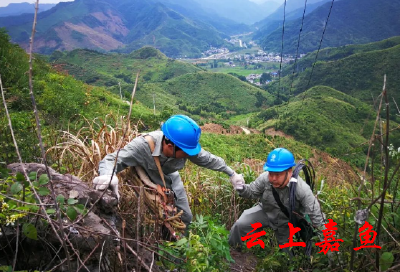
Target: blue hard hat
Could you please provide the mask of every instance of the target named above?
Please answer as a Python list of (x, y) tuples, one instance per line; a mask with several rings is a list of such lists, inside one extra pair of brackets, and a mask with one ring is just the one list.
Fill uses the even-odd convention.
[(268, 154), (267, 160), (263, 167), (264, 171), (277, 172), (282, 172), (296, 165), (294, 156), (293, 155), (290, 151), (284, 148), (277, 148), (272, 151)]
[(201, 148), (199, 141), (201, 133), (201, 129), (196, 122), (187, 116), (183, 115), (174, 115), (167, 120), (162, 126), (161, 129), (166, 137), (187, 154), (191, 156), (196, 155), (200, 152)]

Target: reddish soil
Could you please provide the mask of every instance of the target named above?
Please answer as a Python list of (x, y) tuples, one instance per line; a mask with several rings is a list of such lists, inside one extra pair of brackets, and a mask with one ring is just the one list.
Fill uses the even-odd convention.
[(201, 129), (204, 133), (205, 132), (220, 134), (239, 134), (243, 133), (243, 130), (238, 126), (230, 126), (230, 128), (228, 129), (223, 128), (222, 125), (211, 123), (209, 123), (202, 126), (201, 125)]
[(351, 167), (345, 162), (337, 158), (332, 157), (327, 153), (320, 151), (316, 151), (314, 148), (313, 152), (313, 156), (309, 159), (315, 169), (316, 175), (316, 180), (324, 179), (328, 184), (333, 185), (339, 185), (345, 183), (357, 183), (360, 179), (358, 175), (352, 167)]
[(293, 137), (289, 135), (288, 135), (281, 131), (277, 131), (273, 128), (270, 128), (266, 130), (265, 133), (267, 135), (275, 136), (279, 136), (287, 138), (293, 139)]

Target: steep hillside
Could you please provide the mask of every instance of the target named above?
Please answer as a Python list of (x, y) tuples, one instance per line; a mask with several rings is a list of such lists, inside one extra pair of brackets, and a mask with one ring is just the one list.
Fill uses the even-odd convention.
[[(224, 43), (223, 38), (228, 37), (219, 32), (213, 27), (206, 23), (189, 19), (160, 3), (152, 0), (125, 0), (121, 1), (111, 0), (77, 0), (73, 2), (60, 3), (50, 10), (41, 13), (38, 17), (35, 51), (41, 53), (50, 53), (56, 50), (72, 50), (76, 48), (84, 48), (108, 51), (118, 49), (124, 52), (128, 52), (146, 45), (155, 46), (168, 55), (176, 57), (187, 55), (192, 56), (198, 56), (210, 46), (219, 46)], [(32, 27), (32, 19), (28, 20), (25, 15), (10, 19), (0, 18), (0, 26), (6, 27), (13, 41), (19, 43), (22, 47), (27, 48)]]
[(237, 34), (250, 32), (252, 28), (244, 23), (238, 23), (235, 17), (230, 17), (226, 18), (222, 17), (216, 12), (214, 12), (210, 9), (204, 8), (201, 6), (201, 2), (194, 0), (162, 0), (162, 4), (166, 6), (188, 18), (206, 23), (221, 32), (228, 35), (233, 35)]
[[(95, 118), (104, 119), (108, 115), (110, 119), (115, 118), (121, 114), (126, 115), (129, 111), (129, 105), (105, 89), (88, 85), (69, 76), (59, 74), (46, 63), (41, 57), (36, 55), (33, 70), (34, 80), (33, 89), (40, 117), (46, 145), (54, 144), (55, 136), (59, 130), (68, 130), (73, 131), (86, 124), (85, 119), (91, 120)], [(0, 70), (2, 86), (6, 91), (5, 98), (12, 121), (14, 132), (23, 160), (33, 161), (39, 156), (35, 129), (32, 103), (28, 88), (28, 57), (25, 51), (17, 45), (10, 43), (8, 35), (0, 28)], [(7, 163), (17, 161), (5, 113), (4, 107), (0, 107), (0, 160)], [(152, 110), (137, 102), (132, 109), (132, 122), (136, 123), (139, 119), (147, 126), (158, 127), (159, 116), (154, 116)]]
[(211, 0), (194, 0), (205, 9), (213, 12), (221, 17), (230, 19), (237, 22), (246, 24), (250, 25), (264, 18), (273, 12), (278, 8), (278, 4), (272, 1), (268, 1), (260, 5), (248, 0), (221, 0), (217, 1)]
[[(291, 21), (302, 17), (304, 12), (304, 1), (287, 1), (285, 10), (284, 9), (284, 5), (281, 5), (278, 9), (268, 16), (262, 20), (254, 24), (258, 29), (254, 34), (253, 37), (254, 40), (261, 40), (266, 37), (274, 31), (278, 29), (282, 31), (282, 27), (284, 12), (285, 11), (285, 25)], [(307, 3), (305, 15), (309, 14), (314, 10), (323, 4), (332, 0), (317, 0), (315, 1), (307, 1)]]
[(272, 103), (271, 96), (260, 89), (229, 75), (217, 73), (208, 73), (194, 65), (168, 58), (159, 51), (151, 47), (145, 47), (130, 54), (105, 54), (88, 50), (75, 50), (67, 53), (55, 52), (49, 58), (54, 67), (90, 84), (109, 87), (107, 88), (116, 94), (121, 94), (118, 83), (120, 82), (122, 95), (129, 99), (137, 71), (140, 71), (140, 83), (135, 98), (150, 108), (154, 108), (154, 102), (158, 111), (165, 108), (184, 111), (204, 117), (215, 117), (215, 114), (224, 114), (228, 116), (256, 111), (268, 103)]
[[(342, 158), (348, 158), (362, 165), (362, 160), (365, 144), (371, 136), (376, 114), (373, 109), (372, 105), (368, 105), (353, 97), (328, 87), (322, 86), (317, 86), (310, 89), (302, 95), (299, 95), (288, 103), (272, 107), (262, 112), (251, 119), (252, 126), (262, 129), (274, 128), (294, 137), (297, 141), (301, 141), (310, 145), (315, 146), (329, 153)], [(398, 134), (392, 134), (396, 143)], [(391, 127), (397, 126), (397, 124), (392, 123)]]
[[(294, 73), (294, 79), (292, 88), (290, 87), (293, 79), (290, 67), (286, 70), (289, 75), (282, 78), (279, 84), (278, 81), (268, 86), (267, 90), (271, 93), (278, 93), (282, 96), (287, 98), (288, 94), (296, 95), (313, 86), (320, 85), (328, 86), (366, 102), (372, 105), (372, 97), (376, 97), (382, 92), (383, 80), (384, 75), (387, 74), (387, 82), (386, 86), (389, 96), (397, 100), (400, 98), (398, 91), (400, 84), (400, 77), (397, 75), (400, 68), (400, 47), (398, 37), (393, 39), (374, 44), (360, 46), (328, 49), (320, 56), (327, 61), (318, 61), (312, 69), (312, 62), (308, 56), (298, 63), (299, 73)], [(396, 108), (393, 103), (391, 107), (392, 113), (396, 113)], [(313, 70), (313, 73), (310, 81), (311, 70)], [(378, 50), (382, 47), (387, 49)], [(348, 56), (343, 58), (340, 56)], [(280, 91), (278, 86), (280, 84)]]
[[(322, 44), (322, 48), (329, 47), (336, 47), (351, 44), (359, 44), (382, 40), (394, 36), (400, 35), (400, 21), (398, 20), (400, 12), (400, 1), (383, 0), (378, 2), (374, 0), (348, 0), (346, 1), (335, 1), (332, 10)], [(299, 50), (300, 53), (307, 53), (315, 50), (318, 48), (332, 0), (316, 9), (305, 17)], [(296, 20), (288, 22), (285, 26), (284, 47), (284, 53), (296, 53), (299, 31), (301, 24), (301, 18)], [(268, 36), (260, 37), (262, 47), (269, 51), (277, 52), (281, 52), (282, 33), (282, 29), (277, 29)]]
[(186, 74), (169, 80), (164, 83), (160, 84), (161, 88), (175, 96), (178, 101), (179, 108), (194, 114), (201, 114), (202, 111), (206, 113), (216, 113), (221, 114), (225, 112), (226, 116), (252, 112), (260, 109), (266, 101), (272, 100), (272, 96), (253, 86), (240, 80), (233, 76), (221, 73), (198, 72), (200, 73)]
[(140, 71), (141, 78), (146, 81), (155, 82), (163, 81), (186, 73), (190, 73), (202, 70), (193, 65), (167, 58), (166, 56), (156, 49), (149, 47), (145, 47), (141, 49), (134, 51), (130, 54), (116, 54), (118, 53), (106, 54), (91, 50), (85, 50), (79, 49), (68, 52), (54, 52), (49, 59), (53, 66), (65, 71), (76, 78), (90, 84), (100, 86), (114, 86), (121, 82), (122, 85), (131, 84), (135, 81), (136, 73)]
[[(321, 49), (318, 55), (318, 61), (325, 61), (323, 62), (331, 61), (335, 61), (356, 54), (366, 53), (372, 51), (387, 49), (392, 48), (400, 44), (400, 36), (396, 36), (394, 37), (377, 42), (369, 43), (358, 45), (349, 45), (338, 47), (332, 47)], [(312, 66), (315, 60), (317, 51), (315, 51), (308, 54), (304, 57), (297, 60), (296, 71), (300, 71)], [(283, 75), (287, 75), (293, 73), (293, 65), (287, 65), (283, 71)]]

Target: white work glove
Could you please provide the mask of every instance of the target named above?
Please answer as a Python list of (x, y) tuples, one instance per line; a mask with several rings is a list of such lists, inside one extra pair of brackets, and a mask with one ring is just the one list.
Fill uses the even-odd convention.
[(230, 182), (231, 182), (234, 189), (238, 190), (242, 190), (244, 186), (245, 182), (242, 174), (237, 174), (235, 171), (234, 173), (231, 177), (230, 175)]
[[(111, 175), (102, 175), (93, 179), (93, 184), (95, 189), (98, 190), (104, 190), (108, 188), (108, 186), (110, 186), (112, 191), (116, 194), (116, 195), (119, 200), (120, 196), (118, 190), (118, 179), (115, 174), (114, 176), (113, 174), (112, 180), (111, 177)], [(111, 182), (110, 183), (110, 178), (111, 180)]]

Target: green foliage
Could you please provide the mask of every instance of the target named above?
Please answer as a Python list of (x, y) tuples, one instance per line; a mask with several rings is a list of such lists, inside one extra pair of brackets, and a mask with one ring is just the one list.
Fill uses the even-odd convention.
[[(202, 70), (193, 65), (167, 58), (154, 48), (145, 47), (126, 56), (122, 54), (103, 54), (88, 50), (74, 50), (64, 56), (57, 54), (56, 63), (78, 78), (94, 85), (104, 85), (113, 84), (109, 89), (118, 95), (120, 90), (117, 82), (121, 82), (122, 93), (129, 92), (133, 89), (134, 74), (132, 74), (132, 67), (140, 71), (140, 78), (139, 85), (136, 95), (137, 99), (150, 108), (156, 107), (158, 111), (167, 106), (172, 108), (176, 111), (180, 110), (195, 115), (199, 115), (215, 119), (220, 118), (217, 114), (230, 114), (244, 113), (257, 110), (257, 107), (268, 104), (268, 100), (272, 100), (267, 93), (249, 84), (242, 82), (227, 75), (210, 73), (198, 73)], [(117, 70), (114, 75), (109, 72)], [(214, 90), (219, 90), (218, 94)]]
[(227, 73), (238, 78), (242, 81), (246, 82), (247, 81), (245, 76), (244, 75), (240, 75), (236, 73), (231, 72)]
[[(268, 92), (282, 95), (286, 101), (288, 96), (297, 95), (306, 91), (313, 86), (321, 85), (328, 86), (358, 99), (372, 105), (375, 102), (370, 99), (376, 99), (382, 90), (384, 75), (387, 76), (386, 88), (390, 94), (397, 101), (400, 97), (397, 92), (391, 91), (399, 88), (400, 84), (400, 80), (396, 73), (399, 68), (400, 58), (400, 37), (394, 37), (392, 39), (380, 42), (363, 45), (357, 45), (326, 49), (317, 56), (319, 60), (312, 69), (315, 59), (316, 52), (309, 54), (298, 62), (299, 71), (293, 77), (292, 72), (293, 68), (290, 64), (284, 74), (288, 76), (281, 78), (279, 87), (277, 82), (269, 84), (267, 87)], [(395, 116), (396, 108), (394, 104), (391, 108), (391, 117)], [(312, 77), (310, 77), (313, 69)]]
[(380, 267), (381, 271), (385, 271), (391, 267), (394, 260), (394, 257), (392, 252), (385, 252), (381, 255), (380, 260)]
[[(37, 240), (38, 231), (37, 224), (32, 222), (36, 215), (39, 215), (39, 202), (35, 195), (34, 191), (36, 191), (40, 197), (45, 197), (50, 195), (50, 191), (47, 187), (49, 180), (48, 176), (45, 174), (38, 176), (36, 172), (32, 172), (28, 175), (30, 182), (27, 181), (22, 173), (18, 173), (14, 175), (10, 175), (6, 169), (0, 168), (0, 226), (0, 233), (4, 226), (13, 227), (17, 224), (22, 224), (22, 233), (29, 239)], [(84, 204), (78, 204), (77, 199), (68, 199), (67, 203), (68, 205), (65, 204), (64, 195), (59, 195), (57, 199), (62, 217), (68, 217), (70, 221), (74, 221), (77, 218), (78, 214), (84, 215), (86, 211)], [(55, 213), (55, 209), (49, 205), (46, 211), (50, 216), (54, 216)], [(29, 185), (31, 181), (33, 188)]]
[(262, 259), (257, 265), (258, 269), (256, 270), (261, 271), (290, 271), (289, 265), (290, 263), (294, 264), (294, 261), (290, 262), (290, 260), (287, 255), (287, 254), (281, 251), (276, 247), (271, 253), (264, 257)]
[(260, 80), (260, 83), (263, 84), (265, 84), (269, 79), (269, 81), (272, 80), (272, 76), (268, 73), (262, 73)]
[(212, 112), (216, 113), (229, 112), (236, 114), (252, 112), (256, 110), (257, 93), (262, 100), (273, 99), (266, 93), (261, 93), (259, 89), (241, 81), (229, 75), (218, 73), (199, 72), (197, 73), (186, 74), (172, 79), (162, 84), (162, 88), (176, 97), (181, 100), (186, 107), (186, 111), (192, 114), (202, 115), (202, 112)]
[[(39, 56), (35, 56), (33, 71), (34, 76), (33, 89), (41, 121), (44, 141), (47, 146), (55, 143), (50, 143), (54, 138), (55, 130), (66, 128), (70, 122), (76, 122), (85, 118), (92, 119), (112, 113), (127, 114), (130, 106), (103, 88), (89, 86), (67, 75), (57, 73)], [(0, 29), (0, 40), (2, 45), (0, 49), (0, 56), (1, 76), (3, 88), (7, 90), (5, 97), (12, 122), (13, 130), (23, 161), (31, 161), (40, 156), (37, 145), (35, 122), (32, 103), (28, 87), (28, 57), (25, 51), (10, 42), (9, 37), (4, 30)], [(0, 160), (9, 163), (16, 161), (16, 155), (4, 108), (0, 106), (0, 154)], [(139, 119), (148, 126), (158, 126), (159, 122), (158, 117), (148, 108), (137, 102), (133, 107), (131, 120), (136, 123)], [(57, 53), (53, 59), (63, 58), (63, 54)]]
[[(161, 52), (151, 47), (145, 47), (128, 54), (104, 54), (90, 50), (74, 50), (62, 56), (58, 54), (49, 58), (55, 60), (53, 65), (60, 66), (74, 77), (92, 85), (109, 87), (110, 91), (118, 95), (120, 91), (118, 83), (120, 81), (122, 91), (130, 94), (133, 89), (133, 85), (136, 76), (136, 72), (140, 71), (139, 88), (143, 87), (144, 82), (161, 82), (166, 80), (187, 73), (200, 71), (200, 69), (192, 65), (179, 61), (166, 58)], [(139, 101), (152, 108), (153, 104), (153, 93), (146, 90), (138, 91), (136, 95)], [(126, 95), (124, 98), (129, 99), (131, 95)], [(158, 93), (162, 91), (155, 91), (158, 97)], [(169, 104), (162, 102), (163, 106)], [(110, 71), (116, 71), (111, 74)], [(163, 101), (161, 98), (157, 101)]]
[(165, 262), (163, 265), (170, 269), (181, 268), (187, 271), (195, 272), (206, 271), (227, 271), (229, 268), (229, 262), (234, 261), (230, 255), (229, 247), (227, 239), (229, 233), (224, 226), (219, 225), (209, 217), (204, 217), (200, 215), (196, 215), (196, 220), (191, 223), (190, 227), (189, 236), (181, 239), (176, 242), (168, 242), (161, 246), (161, 250), (160, 254), (164, 256), (168, 253), (185, 260), (185, 262), (178, 264), (171, 262)]
[[(375, 51), (379, 51), (392, 48), (400, 44), (400, 36), (396, 36), (381, 41), (355, 45), (346, 45), (338, 47), (330, 47), (321, 49), (318, 55), (318, 61), (326, 62), (331, 61), (335, 61), (349, 57), (358, 54), (362, 54)], [(298, 72), (304, 69), (312, 66), (315, 60), (317, 51), (314, 51), (299, 59), (297, 61), (295, 72)], [(283, 71), (283, 75), (287, 75), (292, 73), (294, 67), (291, 65), (285, 65)]]
[[(13, 269), (12, 266), (0, 266), (0, 271), (3, 272), (12, 272), (13, 270)], [(16, 272), (28, 272), (28, 270), (19, 270), (21, 271), (14, 270)], [(40, 272), (37, 270), (32, 270), (35, 272)]]
[[(292, 135), (297, 140), (324, 150), (337, 157), (341, 157), (347, 160), (351, 160), (359, 166), (362, 166), (364, 154), (360, 147), (361, 144), (368, 141), (373, 130), (375, 113), (372, 108), (359, 100), (330, 88), (322, 86), (317, 86), (294, 98), (289, 104), (272, 107), (260, 113), (251, 120), (254, 125), (261, 129), (273, 127), (278, 130), (282, 130), (287, 134)], [(352, 149), (354, 155), (350, 156), (342, 156), (348, 153)], [(394, 132), (391, 139), (395, 141), (396, 137)], [(397, 126), (392, 123), (393, 127)]]
[(166, 60), (168, 58), (158, 50), (152, 47), (148, 46), (147, 46), (137, 50), (133, 51), (130, 55), (131, 58), (136, 59), (148, 59), (153, 58), (162, 59)]
[[(0, 191), (3, 196), (0, 196), (0, 226), (13, 226), (16, 224), (22, 224), (22, 233), (28, 238), (35, 240), (37, 240), (37, 231), (35, 226), (29, 222), (29, 217), (30, 219), (29, 213), (33, 213), (37, 212), (39, 208), (35, 205), (36, 201), (35, 197), (24, 176), (20, 172), (15, 176), (10, 176), (3, 170), (0, 179)], [(42, 195), (46, 195), (42, 186), (48, 182), (47, 176), (41, 176), (39, 180), (34, 182), (35, 190), (42, 193)], [(4, 195), (9, 195), (13, 199), (3, 198)], [(18, 201), (24, 201), (23, 205)]]

